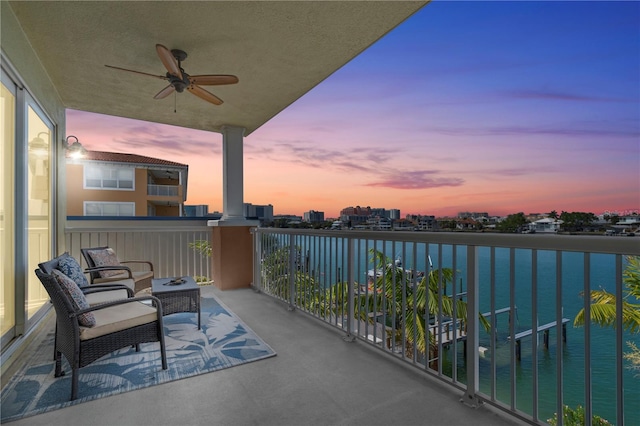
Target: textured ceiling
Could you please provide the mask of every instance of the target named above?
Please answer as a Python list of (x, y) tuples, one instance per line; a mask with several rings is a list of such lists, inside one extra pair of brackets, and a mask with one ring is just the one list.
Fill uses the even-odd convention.
[[(129, 1), (125, 2), (103, 1), (15, 1), (10, 4), (32, 45), (55, 85), (64, 104), (68, 108), (216, 132), (224, 125), (242, 126), (249, 134), (303, 95), (424, 5), (426, 1), (344, 1), (286, 1), (282, 2), (216, 1)], [(235, 85), (205, 87), (224, 101), (222, 106), (212, 105), (186, 91), (160, 100), (152, 97), (168, 84), (159, 79), (106, 68), (106, 64), (162, 76), (165, 70), (156, 53), (156, 43), (186, 51), (189, 57), (181, 64), (188, 74), (235, 74), (241, 80)], [(174, 114), (174, 101), (178, 110)]]

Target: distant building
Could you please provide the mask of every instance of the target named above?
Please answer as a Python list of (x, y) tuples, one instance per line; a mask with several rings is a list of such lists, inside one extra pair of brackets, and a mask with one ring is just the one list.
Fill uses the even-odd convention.
[(254, 218), (260, 220), (262, 224), (266, 223), (270, 223), (274, 221), (273, 207), (271, 204), (267, 205), (254, 205), (250, 203), (244, 203), (243, 208), (243, 213), (246, 218)]
[(388, 217), (388, 213), (386, 209), (384, 208), (371, 208), (370, 212), (370, 216), (376, 216), (381, 218)]
[(414, 230), (415, 226), (415, 224), (411, 221), (407, 219), (399, 219), (393, 221), (393, 229), (399, 231), (404, 230), (402, 231)]
[(324, 212), (314, 211), (315, 210), (311, 210), (307, 212), (304, 212), (303, 216), (303, 220), (306, 222), (314, 223), (323, 222), (324, 220)]
[(432, 231), (438, 229), (438, 223), (435, 217), (436, 216), (419, 216), (418, 220), (417, 221), (417, 226), (418, 230), (425, 231)]
[(273, 221), (283, 221), (290, 224), (300, 224), (303, 220), (302, 216), (294, 215), (289, 215), (283, 214), (281, 215), (277, 215), (273, 216)]
[(372, 211), (370, 207), (363, 207), (358, 206), (354, 207), (348, 207), (340, 211), (340, 220), (344, 223), (354, 226), (358, 224), (366, 223), (369, 218), (372, 214)]
[(393, 220), (399, 220), (401, 217), (401, 213), (399, 209), (389, 209), (388, 211), (388, 215), (387, 217)]
[(457, 216), (457, 218), (462, 219), (475, 219), (479, 217), (487, 217), (490, 215), (486, 212), (459, 212)]
[(560, 229), (563, 221), (550, 218), (544, 218), (528, 224), (530, 231), (537, 233), (557, 233)]
[(208, 205), (185, 205), (184, 208), (184, 216), (189, 217), (201, 217), (208, 216)]
[(628, 226), (636, 226), (640, 225), (640, 216), (636, 215), (628, 215), (626, 216), (620, 216), (618, 221), (615, 225)]
[(391, 230), (392, 225), (392, 221), (388, 218), (384, 217), (383, 218), (379, 218), (377, 222), (377, 228), (380, 230)]
[(75, 158), (67, 157), (66, 168), (67, 214), (72, 216), (181, 216), (187, 195), (188, 165), (166, 160), (132, 154), (97, 151), (87, 151), (83, 158)]

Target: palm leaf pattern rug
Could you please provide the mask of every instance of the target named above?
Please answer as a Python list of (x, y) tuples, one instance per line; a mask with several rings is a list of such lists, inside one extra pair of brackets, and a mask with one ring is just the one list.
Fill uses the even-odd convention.
[(271, 348), (234, 314), (213, 296), (201, 298), (201, 310), (202, 328), (198, 331), (196, 314), (190, 313), (173, 314), (164, 317), (165, 340), (169, 370), (162, 370), (158, 343), (140, 344), (140, 352), (127, 348), (114, 352), (79, 370), (79, 399), (69, 402), (71, 387), (71, 371), (63, 355), (63, 366), (66, 376), (54, 378), (53, 344), (54, 338), (53, 327), (43, 340), (27, 349), (27, 359), (24, 366), (16, 373), (1, 391), (1, 423), (116, 394), (193, 376), (275, 356), (275, 351)]

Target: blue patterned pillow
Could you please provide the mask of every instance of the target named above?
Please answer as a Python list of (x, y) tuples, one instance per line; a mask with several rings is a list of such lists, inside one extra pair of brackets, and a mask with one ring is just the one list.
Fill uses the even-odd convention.
[(80, 265), (76, 260), (76, 259), (70, 256), (64, 256), (59, 262), (57, 268), (68, 277), (72, 279), (80, 288), (85, 287), (89, 285), (88, 281)]
[[(77, 310), (85, 309), (90, 307), (89, 303), (88, 303), (84, 294), (73, 280), (55, 268), (52, 273), (62, 290), (69, 298), (72, 305)], [(91, 311), (78, 316), (79, 324), (88, 327), (93, 327), (96, 323), (95, 316)]]

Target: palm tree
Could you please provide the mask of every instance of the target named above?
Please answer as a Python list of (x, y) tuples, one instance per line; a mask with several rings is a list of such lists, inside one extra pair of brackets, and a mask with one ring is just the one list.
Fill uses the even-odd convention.
[[(633, 334), (640, 333), (640, 304), (636, 302), (640, 301), (640, 257), (634, 256), (627, 256), (626, 259), (628, 263), (623, 273), (623, 282), (625, 286), (624, 294), (622, 302), (622, 316), (623, 328)], [(590, 293), (591, 304), (590, 309), (592, 322), (604, 327), (616, 327), (616, 296), (603, 289), (601, 290), (592, 290)], [(623, 356), (632, 364), (628, 368), (636, 371), (640, 371), (640, 349), (632, 342), (627, 342), (630, 351)], [(574, 327), (584, 326), (584, 308), (579, 311), (574, 320)]]
[[(636, 302), (640, 301), (640, 257), (628, 256), (627, 258), (628, 264), (623, 273), (623, 282), (625, 286), (624, 294), (622, 302), (622, 316), (624, 329), (632, 333), (636, 333), (640, 332), (640, 304)], [(616, 319), (616, 295), (602, 289), (590, 291), (591, 307), (591, 321), (594, 323), (604, 327), (615, 327)], [(574, 320), (574, 326), (578, 327), (584, 325), (584, 308), (579, 311)]]
[[(414, 284), (410, 275), (379, 251), (371, 249), (372, 261), (375, 265), (383, 265), (376, 274), (372, 291), (360, 295), (356, 301), (356, 313), (362, 320), (375, 321), (369, 314), (374, 311), (374, 306), (379, 310), (385, 310), (391, 319), (393, 328), (398, 331), (399, 337), (403, 337), (407, 348), (407, 356), (412, 357), (414, 347), (420, 356), (425, 356), (428, 352), (432, 355), (437, 348), (434, 333), (430, 332), (425, 320), (428, 317), (453, 317), (455, 304), (456, 318), (461, 322), (461, 327), (466, 329), (467, 321), (467, 305), (465, 301), (446, 295), (442, 296), (442, 309), (440, 313), (439, 298), (440, 284), (445, 290), (447, 285), (453, 281), (453, 270), (449, 268), (430, 270), (428, 274), (424, 275)], [(479, 318), (485, 329), (490, 330), (490, 324), (481, 314)]]

